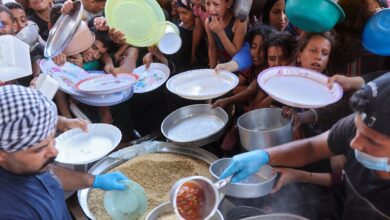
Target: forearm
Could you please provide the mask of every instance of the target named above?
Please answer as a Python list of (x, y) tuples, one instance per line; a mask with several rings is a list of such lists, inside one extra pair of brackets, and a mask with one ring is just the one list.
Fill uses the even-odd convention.
[(234, 56), (231, 61), (235, 61), (237, 63), (238, 67), (238, 71), (244, 70), (252, 66), (253, 63), (252, 58), (250, 52), (250, 46), (249, 42), (245, 42), (244, 44), (238, 52)]
[(229, 56), (233, 56), (238, 52), (239, 48), (236, 47), (233, 43), (227, 36), (225, 32), (226, 31), (221, 31), (223, 32), (218, 33), (218, 36), (224, 48), (229, 55)]
[(209, 60), (209, 64), (210, 68), (215, 68), (217, 64), (217, 53), (216, 49), (210, 48), (209, 48), (208, 52)]
[(107, 66), (105, 65), (110, 65), (114, 66), (114, 65), (113, 61), (111, 57), (108, 53), (104, 53), (101, 58), (102, 59), (100, 59), (103, 64), (103, 65)]
[(65, 191), (72, 191), (92, 187), (95, 177), (95, 176), (85, 173), (72, 170), (56, 165), (50, 165), (50, 168), (59, 179), (61, 183), (64, 190)]
[(287, 143), (276, 147), (267, 148), (266, 151), (269, 155), (269, 164), (273, 166), (294, 167), (302, 167), (306, 165), (332, 156), (332, 154), (327, 144), (328, 131), (317, 136)]
[(256, 95), (256, 85), (257, 85), (256, 81), (253, 81), (248, 87), (240, 92), (230, 97), (231, 104), (243, 103), (248, 101)]
[(201, 40), (203, 31), (203, 27), (199, 18), (196, 18), (195, 22), (195, 26), (193, 34), (192, 45), (192, 56), (194, 56), (196, 55), (196, 51)]
[(317, 185), (327, 187), (331, 187), (332, 185), (332, 178), (330, 174), (331, 173), (313, 173), (301, 170), (297, 170), (296, 172), (297, 178), (297, 182), (314, 184)]

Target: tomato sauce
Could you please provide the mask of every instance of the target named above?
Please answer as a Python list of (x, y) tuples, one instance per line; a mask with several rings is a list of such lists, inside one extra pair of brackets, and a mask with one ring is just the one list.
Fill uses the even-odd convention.
[(200, 184), (194, 181), (188, 181), (183, 184), (180, 188), (177, 195), (176, 201), (176, 205), (181, 216), (183, 218), (187, 220), (199, 220), (204, 218), (205, 206), (205, 193), (202, 188)]

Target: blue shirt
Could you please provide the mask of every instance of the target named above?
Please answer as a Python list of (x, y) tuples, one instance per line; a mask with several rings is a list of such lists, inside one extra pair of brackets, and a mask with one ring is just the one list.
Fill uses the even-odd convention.
[(31, 220), (35, 219), (50, 220), (70, 220), (72, 219), (67, 209), (64, 198), (64, 193), (58, 180), (49, 171), (34, 175), (18, 175), (10, 172), (0, 167), (0, 220), (14, 220), (27, 219)]
[(250, 52), (250, 43), (246, 41), (245, 40), (244, 44), (238, 52), (233, 56), (232, 60), (234, 60), (238, 65), (238, 70), (236, 71), (241, 71), (249, 68), (252, 66), (253, 62)]

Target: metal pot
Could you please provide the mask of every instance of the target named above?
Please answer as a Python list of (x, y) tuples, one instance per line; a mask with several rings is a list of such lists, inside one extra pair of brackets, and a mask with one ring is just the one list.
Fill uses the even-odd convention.
[[(147, 149), (147, 147), (151, 145), (142, 143), (140, 144), (131, 146), (112, 153), (99, 161), (94, 165), (92, 167), (89, 171), (90, 174), (95, 175), (105, 173), (109, 170), (127, 161), (128, 160), (147, 153), (172, 153), (184, 155), (196, 158), (210, 164), (218, 159), (216, 156), (200, 148), (187, 148), (179, 147), (169, 143), (163, 142), (153, 141), (157, 146), (152, 149)], [(78, 200), (81, 207), (86, 216), (90, 219), (95, 219), (88, 207), (88, 195), (91, 189), (87, 188), (78, 191)]]
[(219, 139), (222, 135), (228, 121), (228, 115), (223, 109), (218, 107), (213, 109), (210, 104), (197, 104), (183, 107), (173, 112), (164, 119), (161, 126), (161, 130), (164, 136), (175, 144), (187, 147), (196, 147), (203, 146)]
[[(168, 203), (164, 203), (158, 206), (151, 211), (146, 218), (146, 220), (156, 220), (162, 215), (168, 213), (174, 213), (173, 208), (170, 202), (166, 202)], [(210, 220), (222, 220), (224, 219), (223, 216), (219, 210), (217, 210), (213, 216), (213, 217), (210, 218)]]
[(243, 219), (244, 220), (308, 220), (308, 219), (301, 216), (285, 213), (273, 213), (275, 214), (260, 215), (247, 218)]
[(282, 144), (293, 140), (292, 133), (292, 119), (289, 119), (282, 116), (282, 109), (276, 108), (264, 108), (252, 111), (251, 111), (239, 117), (237, 123), (239, 130), (241, 144), (246, 150), (250, 151), (259, 149), (263, 149), (274, 146)]
[[(259, 171), (246, 179), (238, 183), (232, 183), (228, 184), (223, 188), (218, 191), (232, 197), (241, 198), (257, 198), (266, 195), (272, 191), (277, 174), (272, 172), (272, 167), (268, 165), (264, 165)], [(212, 176), (215, 181), (219, 181), (219, 177), (222, 173), (228, 166), (232, 158), (224, 158), (218, 160), (211, 164), (209, 169)]]

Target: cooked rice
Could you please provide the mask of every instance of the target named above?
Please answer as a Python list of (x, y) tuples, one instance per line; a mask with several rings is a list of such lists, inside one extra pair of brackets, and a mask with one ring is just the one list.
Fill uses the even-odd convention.
[[(170, 153), (154, 153), (152, 154), (146, 154), (132, 159), (110, 170), (109, 172), (120, 171), (122, 172), (132, 180), (138, 183), (145, 189), (148, 199), (148, 211), (139, 219), (144, 219), (151, 210), (162, 203), (169, 201), (169, 192), (174, 183), (178, 180), (185, 177), (198, 175), (210, 178), (209, 169), (209, 165), (205, 162), (198, 159), (182, 155)], [(111, 219), (105, 211), (103, 203), (104, 191), (97, 189), (90, 190), (88, 197), (88, 204), (90, 210), (97, 220), (102, 220)]]

